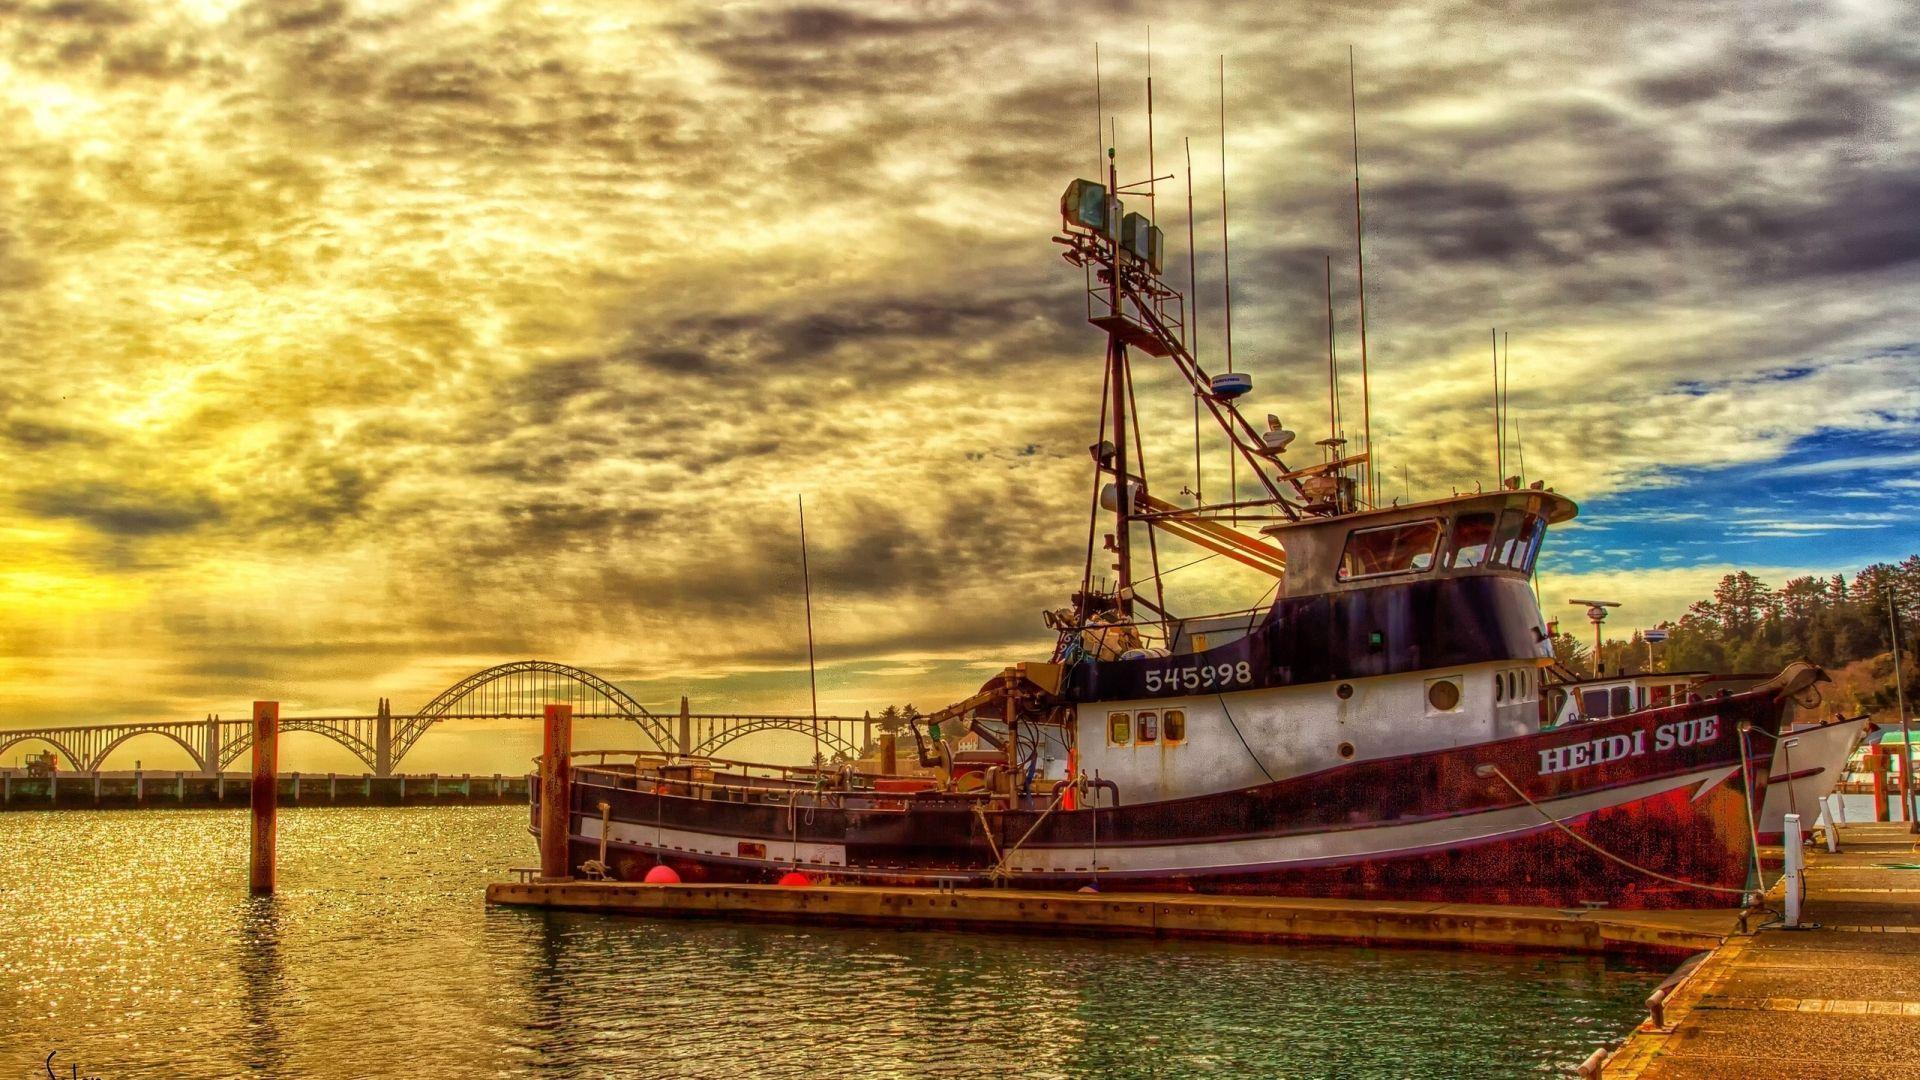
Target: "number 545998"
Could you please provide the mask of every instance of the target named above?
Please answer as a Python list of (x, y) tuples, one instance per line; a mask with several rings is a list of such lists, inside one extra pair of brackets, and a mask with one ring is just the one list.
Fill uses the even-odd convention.
[(1250, 661), (1147, 670), (1145, 674), (1146, 691), (1176, 690), (1197, 691), (1251, 683), (1252, 675)]

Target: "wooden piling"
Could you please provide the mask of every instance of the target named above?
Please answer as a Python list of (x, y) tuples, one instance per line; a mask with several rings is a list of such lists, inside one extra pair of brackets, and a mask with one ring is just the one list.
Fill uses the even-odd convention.
[(880, 771), (887, 775), (893, 775), (898, 772), (897, 761), (897, 743), (895, 733), (885, 733), (880, 736)]
[(1877, 823), (1884, 823), (1888, 821), (1888, 795), (1887, 774), (1889, 762), (1884, 745), (1875, 745), (1868, 751), (1867, 758), (1872, 786), (1873, 820)]
[(250, 800), (252, 826), (250, 876), (250, 890), (257, 894), (274, 892), (275, 883), (277, 786), (277, 739), (279, 727), (279, 703), (275, 701), (256, 701), (253, 706), (252, 770)]
[(567, 879), (571, 877), (569, 857), (571, 706), (549, 704), (544, 707), (544, 738), (540, 769), (541, 798), (540, 807), (540, 844), (542, 876), (549, 879)]

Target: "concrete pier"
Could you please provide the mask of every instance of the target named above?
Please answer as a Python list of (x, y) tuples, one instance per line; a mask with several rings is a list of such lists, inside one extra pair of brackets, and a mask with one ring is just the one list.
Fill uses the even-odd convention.
[(957, 929), (1265, 941), (1310, 941), (1594, 953), (1635, 953), (1682, 957), (1717, 946), (1739, 917), (1734, 911), (1648, 912), (1511, 907), (1487, 905), (1163, 894), (1049, 892), (1020, 890), (947, 890), (835, 885), (796, 888), (767, 885), (654, 885), (620, 882), (532, 880), (489, 885), (486, 899), (493, 904), (660, 917), (696, 917), (838, 925), (875, 925), (909, 929)]
[(1735, 1079), (1920, 1076), (1920, 868), (1920, 854), (1904, 823), (1843, 826), (1840, 853), (1809, 849), (1802, 920), (1808, 929), (1765, 928), (1732, 936), (1673, 990), (1664, 1007), (1661, 1027), (1648, 1020), (1608, 1059), (1599, 1075), (1611, 1080)]

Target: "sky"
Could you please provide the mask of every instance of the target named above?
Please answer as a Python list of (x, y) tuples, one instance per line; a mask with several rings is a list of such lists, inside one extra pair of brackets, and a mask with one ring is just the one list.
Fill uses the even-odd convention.
[[(1005, 663), (1047, 655), (1041, 609), (1062, 604), (1080, 575), (1102, 343), (1055, 245), (1060, 190), (1100, 165), (1095, 74), (1123, 180), (1147, 178), (1146, 41), (1151, 27), (1158, 210), (1183, 289), (1190, 139), (1201, 359), (1218, 369), (1223, 338), (1218, 67), (1223, 55), (1235, 364), (1256, 379), (1248, 411), (1325, 435), (1325, 259), (1331, 255), (1346, 415), (1358, 410), (1347, 46), (1356, 45), (1372, 422), (1386, 492), (1417, 499), (1494, 483), (1489, 327), (1509, 334), (1512, 456), (1583, 508), (1542, 556), (1544, 600), (1607, 593), (1621, 629), (1674, 617), (1734, 567), (1777, 581), (1912, 554), (1920, 495), (1920, 11), (1900, 1), (1691, 3), (887, 4), (0, 0), (0, 725), (243, 714), (251, 699), (278, 698), (287, 714), (415, 708), (468, 673), (515, 658), (560, 659), (616, 680), (649, 706), (805, 711), (808, 689), (795, 497), (805, 495), (823, 713), (957, 700)], [(1138, 370), (1148, 458), (1164, 496), (1192, 482), (1191, 400), (1163, 368)], [(470, 725), (424, 738), (407, 769), (519, 770), (536, 739), (516, 725)], [(1265, 587), (1209, 564), (1169, 578), (1171, 599), (1244, 605)], [(291, 767), (359, 769), (319, 736), (291, 737)], [(1218, 492), (1226, 450), (1213, 442), (1201, 478)], [(137, 742), (149, 761), (173, 760), (157, 735)]]

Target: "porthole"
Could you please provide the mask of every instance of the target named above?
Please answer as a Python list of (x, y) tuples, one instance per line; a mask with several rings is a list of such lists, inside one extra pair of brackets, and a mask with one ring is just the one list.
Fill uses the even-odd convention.
[(1342, 683), (1337, 687), (1336, 696), (1342, 700), (1348, 700), (1353, 696), (1354, 690), (1351, 684), (1347, 683)]
[(1339, 755), (1342, 759), (1351, 759), (1357, 751), (1351, 742), (1341, 742), (1337, 748)]
[(1506, 688), (1507, 684), (1506, 677), (1503, 673), (1496, 673), (1495, 682), (1495, 697), (1496, 705), (1504, 700), (1506, 696)]
[(1461, 689), (1456, 681), (1449, 679), (1441, 679), (1430, 682), (1427, 689), (1427, 699), (1431, 710), (1438, 712), (1451, 712), (1459, 707), (1461, 700)]

